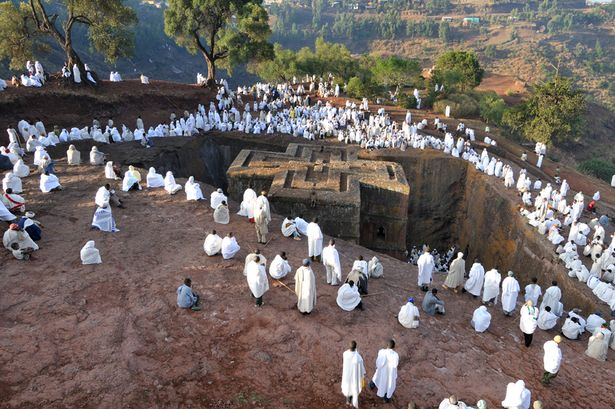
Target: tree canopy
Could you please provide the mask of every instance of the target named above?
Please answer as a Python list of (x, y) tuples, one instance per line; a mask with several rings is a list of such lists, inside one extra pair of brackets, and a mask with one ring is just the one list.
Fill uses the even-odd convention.
[(549, 144), (565, 142), (577, 136), (583, 123), (583, 118), (586, 108), (585, 96), (573, 86), (572, 80), (558, 75), (548, 82), (536, 85), (532, 94), (525, 105), (525, 120), (522, 128), (524, 136), (530, 140)]
[(176, 43), (195, 55), (199, 51), (203, 56), (207, 64), (207, 84), (212, 85), (215, 80), (216, 69), (218, 65), (230, 72), (237, 65), (251, 60), (268, 59), (273, 56), (273, 47), (267, 40), (271, 33), (268, 23), (268, 14), (262, 6), (262, 0), (169, 0), (168, 7), (164, 12), (165, 28), (165, 33), (174, 39)]
[(404, 59), (396, 56), (392, 56), (387, 58), (377, 57), (371, 66), (371, 70), (374, 80), (379, 84), (386, 87), (397, 86), (414, 86), (419, 82), (421, 71), (421, 67), (419, 61), (415, 59)]
[(438, 57), (432, 75), (432, 80), (436, 83), (445, 85), (445, 90), (454, 90), (458, 88), (462, 91), (476, 87), (481, 83), (485, 71), (482, 69), (475, 53), (466, 51), (448, 51)]
[(83, 65), (73, 46), (73, 35), (77, 26), (85, 27), (90, 45), (104, 56), (107, 61), (113, 62), (119, 57), (126, 56), (131, 53), (134, 43), (134, 34), (131, 27), (136, 23), (136, 15), (133, 9), (124, 5), (123, 0), (28, 0), (30, 1), (6, 2), (0, 4), (0, 57), (10, 59), (12, 68), (23, 67), (24, 57), (30, 57), (45, 46), (44, 40), (51, 39), (64, 51), (68, 65), (77, 64), (83, 71)]

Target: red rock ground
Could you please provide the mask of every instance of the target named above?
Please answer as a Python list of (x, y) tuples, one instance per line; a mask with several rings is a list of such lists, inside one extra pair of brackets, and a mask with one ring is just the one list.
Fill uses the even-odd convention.
[[(304, 317), (295, 308), (295, 296), (283, 287), (271, 287), (262, 309), (254, 308), (242, 272), (244, 256), (255, 246), (255, 232), (245, 219), (235, 215), (239, 205), (231, 201), (231, 223), (227, 226), (215, 225), (208, 203), (187, 202), (183, 192), (171, 197), (162, 190), (124, 194), (127, 208), (113, 210), (120, 232), (113, 234), (89, 231), (96, 188), (104, 183), (103, 169), (88, 166), (68, 167), (61, 160), (57, 168), (65, 192), (40, 194), (37, 174), (23, 180), (30, 207), (45, 226), (41, 248), (30, 262), (19, 262), (0, 251), (0, 408), (336, 408), (344, 406), (340, 391), (341, 355), (350, 340), (356, 339), (371, 377), (377, 350), (392, 336), (397, 342), (400, 356), (399, 379), (391, 407), (404, 408), (411, 399), (424, 408), (436, 408), (441, 400), (452, 393), (470, 404), (483, 397), (491, 407), (499, 407), (508, 382), (524, 378), (534, 398), (545, 402), (545, 408), (574, 407), (604, 409), (615, 407), (611, 389), (615, 370), (611, 361), (602, 364), (583, 355), (587, 340), (562, 342), (564, 361), (559, 375), (549, 389), (539, 383), (542, 372), (542, 344), (556, 333), (537, 330), (531, 349), (524, 349), (517, 317), (504, 318), (499, 307), (489, 307), (493, 317), (489, 332), (476, 335), (469, 325), (472, 312), (480, 304), (469, 296), (441, 291), (449, 312), (444, 317), (423, 317), (419, 330), (401, 328), (395, 317), (407, 296), (414, 295), (419, 304), (424, 296), (416, 288), (416, 268), (383, 255), (384, 278), (370, 281), (370, 296), (364, 299), (365, 311), (343, 312), (335, 303), (336, 289), (325, 284), (323, 266), (316, 263), (318, 302), (314, 314)], [(234, 231), (242, 248), (234, 261), (207, 257), (201, 247), (207, 231), (214, 227), (222, 234)], [(279, 232), (281, 218), (276, 215), (270, 227), (272, 240), (262, 251), (270, 262), (278, 251), (286, 250), (294, 270), (307, 254), (307, 242), (284, 239)], [(197, 312), (179, 310), (175, 305), (175, 289), (187, 275), (192, 277), (196, 291), (203, 295), (203, 311)], [(78, 250), (90, 239), (96, 240), (104, 264), (97, 266), (81, 266)], [(355, 245), (338, 241), (345, 274), (358, 254), (371, 258), (373, 252)], [(368, 389), (361, 396), (362, 409), (385, 405)], [(436, 274), (435, 283), (439, 286), (445, 277)], [(203, 186), (207, 197), (214, 187)], [(292, 275), (283, 281), (292, 287)]]

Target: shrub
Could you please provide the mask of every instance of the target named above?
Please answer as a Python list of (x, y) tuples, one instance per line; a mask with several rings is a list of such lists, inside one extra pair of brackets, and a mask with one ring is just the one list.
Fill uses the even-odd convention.
[(346, 91), (351, 97), (360, 98), (365, 97), (365, 85), (361, 79), (357, 77), (351, 77), (348, 82)]
[(476, 100), (467, 95), (461, 94), (452, 94), (446, 99), (436, 101), (433, 105), (434, 111), (443, 114), (447, 105), (450, 105), (452, 114), (456, 117), (468, 118), (469, 117), (478, 116), (479, 112), (479, 106)]
[(583, 161), (579, 164), (578, 169), (582, 172), (603, 180), (610, 183), (613, 175), (615, 175), (615, 165), (605, 161), (598, 159), (591, 159)]

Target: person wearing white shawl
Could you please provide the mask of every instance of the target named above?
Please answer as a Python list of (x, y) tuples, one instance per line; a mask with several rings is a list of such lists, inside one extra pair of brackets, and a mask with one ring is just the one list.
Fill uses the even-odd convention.
[(130, 170), (126, 171), (123, 179), (122, 186), (122, 191), (126, 192), (136, 190), (141, 190), (141, 185), (140, 187), (139, 181), (135, 176), (133, 171), (129, 169)]
[(555, 312), (558, 310), (558, 304), (561, 298), (561, 291), (557, 284), (557, 281), (552, 281), (552, 286), (548, 288), (543, 296), (542, 302), (540, 306), (540, 310), (543, 310), (546, 305), (550, 306), (552, 311)]
[(104, 165), (105, 155), (103, 152), (99, 151), (97, 147), (96, 146), (92, 146), (90, 153), (90, 161), (91, 165), (95, 165), (96, 166), (100, 165)]
[(418, 271), (418, 285), (423, 291), (427, 291), (428, 287), (432, 280), (432, 275), (435, 264), (434, 258), (430, 251), (428, 246), (423, 246), (423, 252), (417, 261)]
[(458, 401), (456, 397), (453, 395), (443, 400), (438, 407), (438, 409), (466, 409), (468, 408), (466, 404), (462, 401)]
[(510, 270), (507, 277), (502, 281), (502, 291), (501, 302), (504, 314), (507, 316), (511, 316), (512, 312), (515, 310), (517, 298), (520, 291), (520, 287), (518, 281), (514, 277), (514, 273)]
[(95, 241), (89, 240), (83, 247), (80, 252), (81, 261), (83, 265), (98, 264), (102, 263), (99, 250), (95, 246)]
[(369, 261), (368, 266), (368, 278), (379, 278), (383, 276), (383, 266), (379, 259), (375, 256)]
[(253, 261), (258, 257), (259, 259), (259, 263), (266, 267), (267, 260), (266, 259), (260, 252), (260, 251), (257, 247), (253, 253), (250, 253), (245, 257), (243, 273), (244, 276), (247, 276), (247, 270), (249, 263)]
[(0, 201), (0, 220), (7, 222), (15, 221), (17, 217), (7, 209), (3, 202), (4, 201)]
[(157, 173), (154, 167), (150, 167), (148, 173), (146, 177), (147, 185), (148, 188), (155, 188), (164, 187), (165, 185), (164, 179), (162, 175)]
[(219, 254), (221, 250), (222, 246), (222, 239), (217, 233), (214, 229), (206, 238), (204, 242), (204, 246), (203, 246), (205, 253), (209, 256), (214, 256)]
[(216, 209), (223, 202), (227, 202), (227, 196), (223, 194), (223, 193), (222, 189), (218, 188), (217, 190), (213, 192), (210, 196), (210, 206), (212, 209)]
[(115, 180), (119, 179), (115, 173), (115, 171), (113, 168), (113, 163), (112, 161), (108, 161), (105, 166), (105, 178), (108, 179)]
[(5, 190), (4, 194), (0, 198), (0, 200), (9, 211), (14, 212), (20, 211), (18, 212), (24, 213), (26, 209), (26, 202), (25, 198), (19, 195), (14, 193), (10, 187)]
[(367, 278), (368, 276), (368, 265), (367, 261), (364, 260), (362, 255), (359, 255), (359, 259), (354, 261), (353, 265), (351, 270), (355, 270), (359, 271), (365, 275)]
[(269, 269), (269, 273), (273, 279), (280, 279), (286, 276), (291, 271), (291, 267), (287, 260), (286, 252), (282, 252), (276, 256), (271, 263)]
[(295, 283), (295, 293), (297, 297), (297, 309), (303, 314), (310, 314), (315, 307), (317, 299), (315, 277), (310, 265), (310, 259), (304, 259), (302, 266), (298, 268), (294, 277)]
[(112, 214), (111, 208), (109, 205), (105, 205), (102, 207), (98, 207), (95, 212), (93, 218), (92, 223), (92, 227), (105, 232), (120, 232), (116, 227), (115, 221)]
[(164, 179), (164, 189), (171, 195), (175, 195), (178, 191), (182, 190), (182, 186), (176, 183), (172, 172), (168, 170)]
[(319, 260), (322, 252), (323, 235), (321, 230), (318, 224), (318, 220), (317, 218), (308, 224), (306, 234), (307, 232), (308, 244), (308, 255), (311, 259), (313, 261)]
[(296, 217), (295, 217), (294, 221), (298, 232), (302, 235), (307, 236), (307, 231), (308, 223), (303, 219), (301, 215)]
[(271, 215), (270, 204), (266, 196), (266, 192), (265, 191), (261, 191), (261, 195), (255, 200), (254, 205), (254, 213), (256, 213), (256, 210), (261, 206), (264, 210), (267, 223), (271, 222)]
[(406, 328), (413, 329), (418, 328), (419, 324), (420, 314), (418, 308), (414, 304), (415, 301), (413, 297), (409, 297), (406, 304), (402, 306), (398, 315), (398, 320), (400, 324)]
[(389, 403), (396, 388), (397, 372), (397, 368), (399, 361), (399, 356), (395, 350), (395, 341), (391, 339), (387, 343), (387, 348), (379, 349), (376, 361), (376, 370), (369, 384), (370, 389), (377, 388), (377, 396), (383, 398), (385, 403)]
[(336, 302), (339, 307), (345, 311), (351, 311), (355, 309), (363, 310), (363, 308), (360, 294), (357, 287), (351, 279), (349, 282), (342, 285), (338, 290)]
[(263, 204), (259, 204), (255, 209), (254, 214), (254, 220), (257, 239), (257, 242), (261, 244), (266, 244), (267, 242), (268, 226), (269, 220), (267, 216), (267, 212)]
[(213, 216), (214, 222), (221, 224), (228, 224), (230, 220), (230, 216), (228, 207), (225, 201), (222, 201), (214, 211)]
[(284, 237), (293, 237), (294, 240), (298, 240), (299, 241), (301, 240), (299, 232), (298, 232), (296, 224), (294, 220), (287, 217), (286, 216), (284, 220), (282, 223), (281, 228), (281, 232)]
[(480, 333), (485, 332), (488, 328), (490, 324), (491, 320), (491, 315), (488, 311), (486, 306), (480, 305), (474, 312), (471, 320), (471, 324), (475, 331)]
[(46, 171), (45, 173), (41, 174), (40, 179), (40, 183), (39, 185), (40, 189), (43, 193), (47, 193), (55, 191), (58, 191), (63, 189), (59, 182), (59, 180), (57, 176)]
[(541, 287), (537, 284), (537, 278), (533, 277), (531, 281), (533, 281), (525, 287), (525, 301), (532, 300), (534, 305), (538, 305), (538, 300), (542, 293)]
[(18, 177), (21, 178), (29, 176), (30, 172), (30, 170), (28, 166), (24, 164), (23, 160), (19, 159), (15, 164), (13, 167), (13, 174)]
[(225, 260), (233, 258), (237, 253), (241, 249), (237, 242), (231, 231), (222, 241), (221, 247), (221, 251), (222, 255)]
[(23, 188), (21, 179), (12, 172), (7, 172), (4, 177), (2, 181), (2, 187), (5, 192), (10, 188), (15, 193), (23, 193)]
[(342, 394), (346, 397), (346, 404), (358, 408), (359, 404), (358, 400), (364, 384), (364, 377), (366, 373), (362, 357), (357, 350), (357, 345), (355, 341), (351, 341), (350, 348), (343, 353), (343, 365), (341, 387)]
[(551, 312), (551, 307), (547, 306), (538, 314), (537, 324), (538, 328), (546, 331), (554, 328), (557, 323), (558, 319), (557, 315)]
[(186, 195), (188, 201), (198, 201), (205, 200), (199, 183), (195, 182), (193, 176), (190, 176), (188, 180), (185, 185), (185, 189)]
[(525, 381), (519, 380), (515, 383), (509, 383), (507, 386), (506, 395), (504, 401), (502, 401), (502, 407), (508, 409), (529, 409), (531, 404), (531, 392), (525, 386)]
[(73, 67), (73, 79), (74, 83), (79, 84), (82, 82), (81, 79), (81, 73), (77, 64), (74, 64)]
[(322, 262), (325, 267), (326, 271), (326, 277), (327, 283), (335, 286), (339, 284), (342, 280), (341, 271), (341, 267), (339, 258), (339, 254), (335, 247), (335, 240), (331, 239), (329, 245), (322, 250)]
[(562, 354), (558, 344), (563, 340), (559, 335), (554, 337), (554, 339), (545, 343), (543, 347), (544, 351), (544, 356), (543, 360), (544, 368), (544, 373), (541, 382), (545, 385), (550, 384), (551, 380), (556, 377), (560, 369), (562, 358)]
[(142, 84), (146, 85), (150, 84), (149, 79), (148, 77), (142, 74), (140, 76), (140, 80)]
[(466, 271), (465, 270), (465, 261), (463, 258), (464, 254), (461, 252), (459, 252), (456, 259), (452, 261), (449, 270), (447, 277), (443, 285), (443, 288), (448, 289), (453, 289), (456, 294), (458, 292), (457, 288), (463, 285), (463, 282)]
[(608, 349), (609, 346), (607, 338), (605, 343), (605, 335), (601, 332), (597, 332), (596, 334), (590, 337), (588, 342), (588, 346), (585, 352), (586, 355), (599, 361), (606, 361), (607, 357)]
[(484, 281), (484, 277), (485, 273), (484, 268), (480, 263), (478, 259), (476, 259), (472, 266), (469, 273), (469, 277), (464, 286), (462, 291), (470, 293), (474, 298), (480, 297)]
[[(11, 250), (24, 250), (31, 249), (35, 251), (39, 249), (39, 246), (32, 240), (26, 230), (20, 229), (18, 225), (14, 223), (10, 224), (8, 231), (7, 229), (3, 236), (3, 244), (6, 249)], [(15, 243), (18, 245), (18, 249), (14, 249), (12, 248)]]
[(66, 153), (67, 155), (67, 161), (68, 165), (80, 165), (81, 161), (81, 157), (80, 153), (75, 147), (72, 143), (68, 149)]
[(243, 199), (240, 205), (240, 209), (237, 214), (241, 216), (247, 217), (252, 220), (254, 216), (254, 204), (257, 198), (256, 192), (249, 187), (243, 192)]
[(262, 298), (265, 293), (269, 290), (269, 284), (265, 268), (265, 266), (260, 263), (260, 257), (257, 255), (252, 261), (248, 263), (246, 270), (247, 282), (252, 295), (255, 299), (255, 304), (257, 307), (261, 307), (263, 303)]
[(43, 146), (37, 146), (35, 150), (34, 155), (33, 164), (36, 166), (40, 166), (42, 161), (47, 158), (49, 158), (48, 154)]
[(495, 268), (486, 272), (484, 278), (483, 299), (483, 303), (486, 304), (492, 301), (496, 306), (497, 302), (497, 298), (499, 294), (500, 288), (501, 276), (499, 272)]

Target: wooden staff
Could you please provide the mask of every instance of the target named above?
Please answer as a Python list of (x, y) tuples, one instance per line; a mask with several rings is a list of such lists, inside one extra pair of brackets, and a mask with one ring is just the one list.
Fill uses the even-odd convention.
[(360, 296), (363, 298), (364, 297), (368, 297), (377, 295), (384, 294), (384, 292), (380, 292), (376, 293), (372, 293)]
[(285, 284), (279, 280), (275, 279), (275, 281), (287, 289), (294, 294), (295, 294), (295, 291), (290, 288)]

